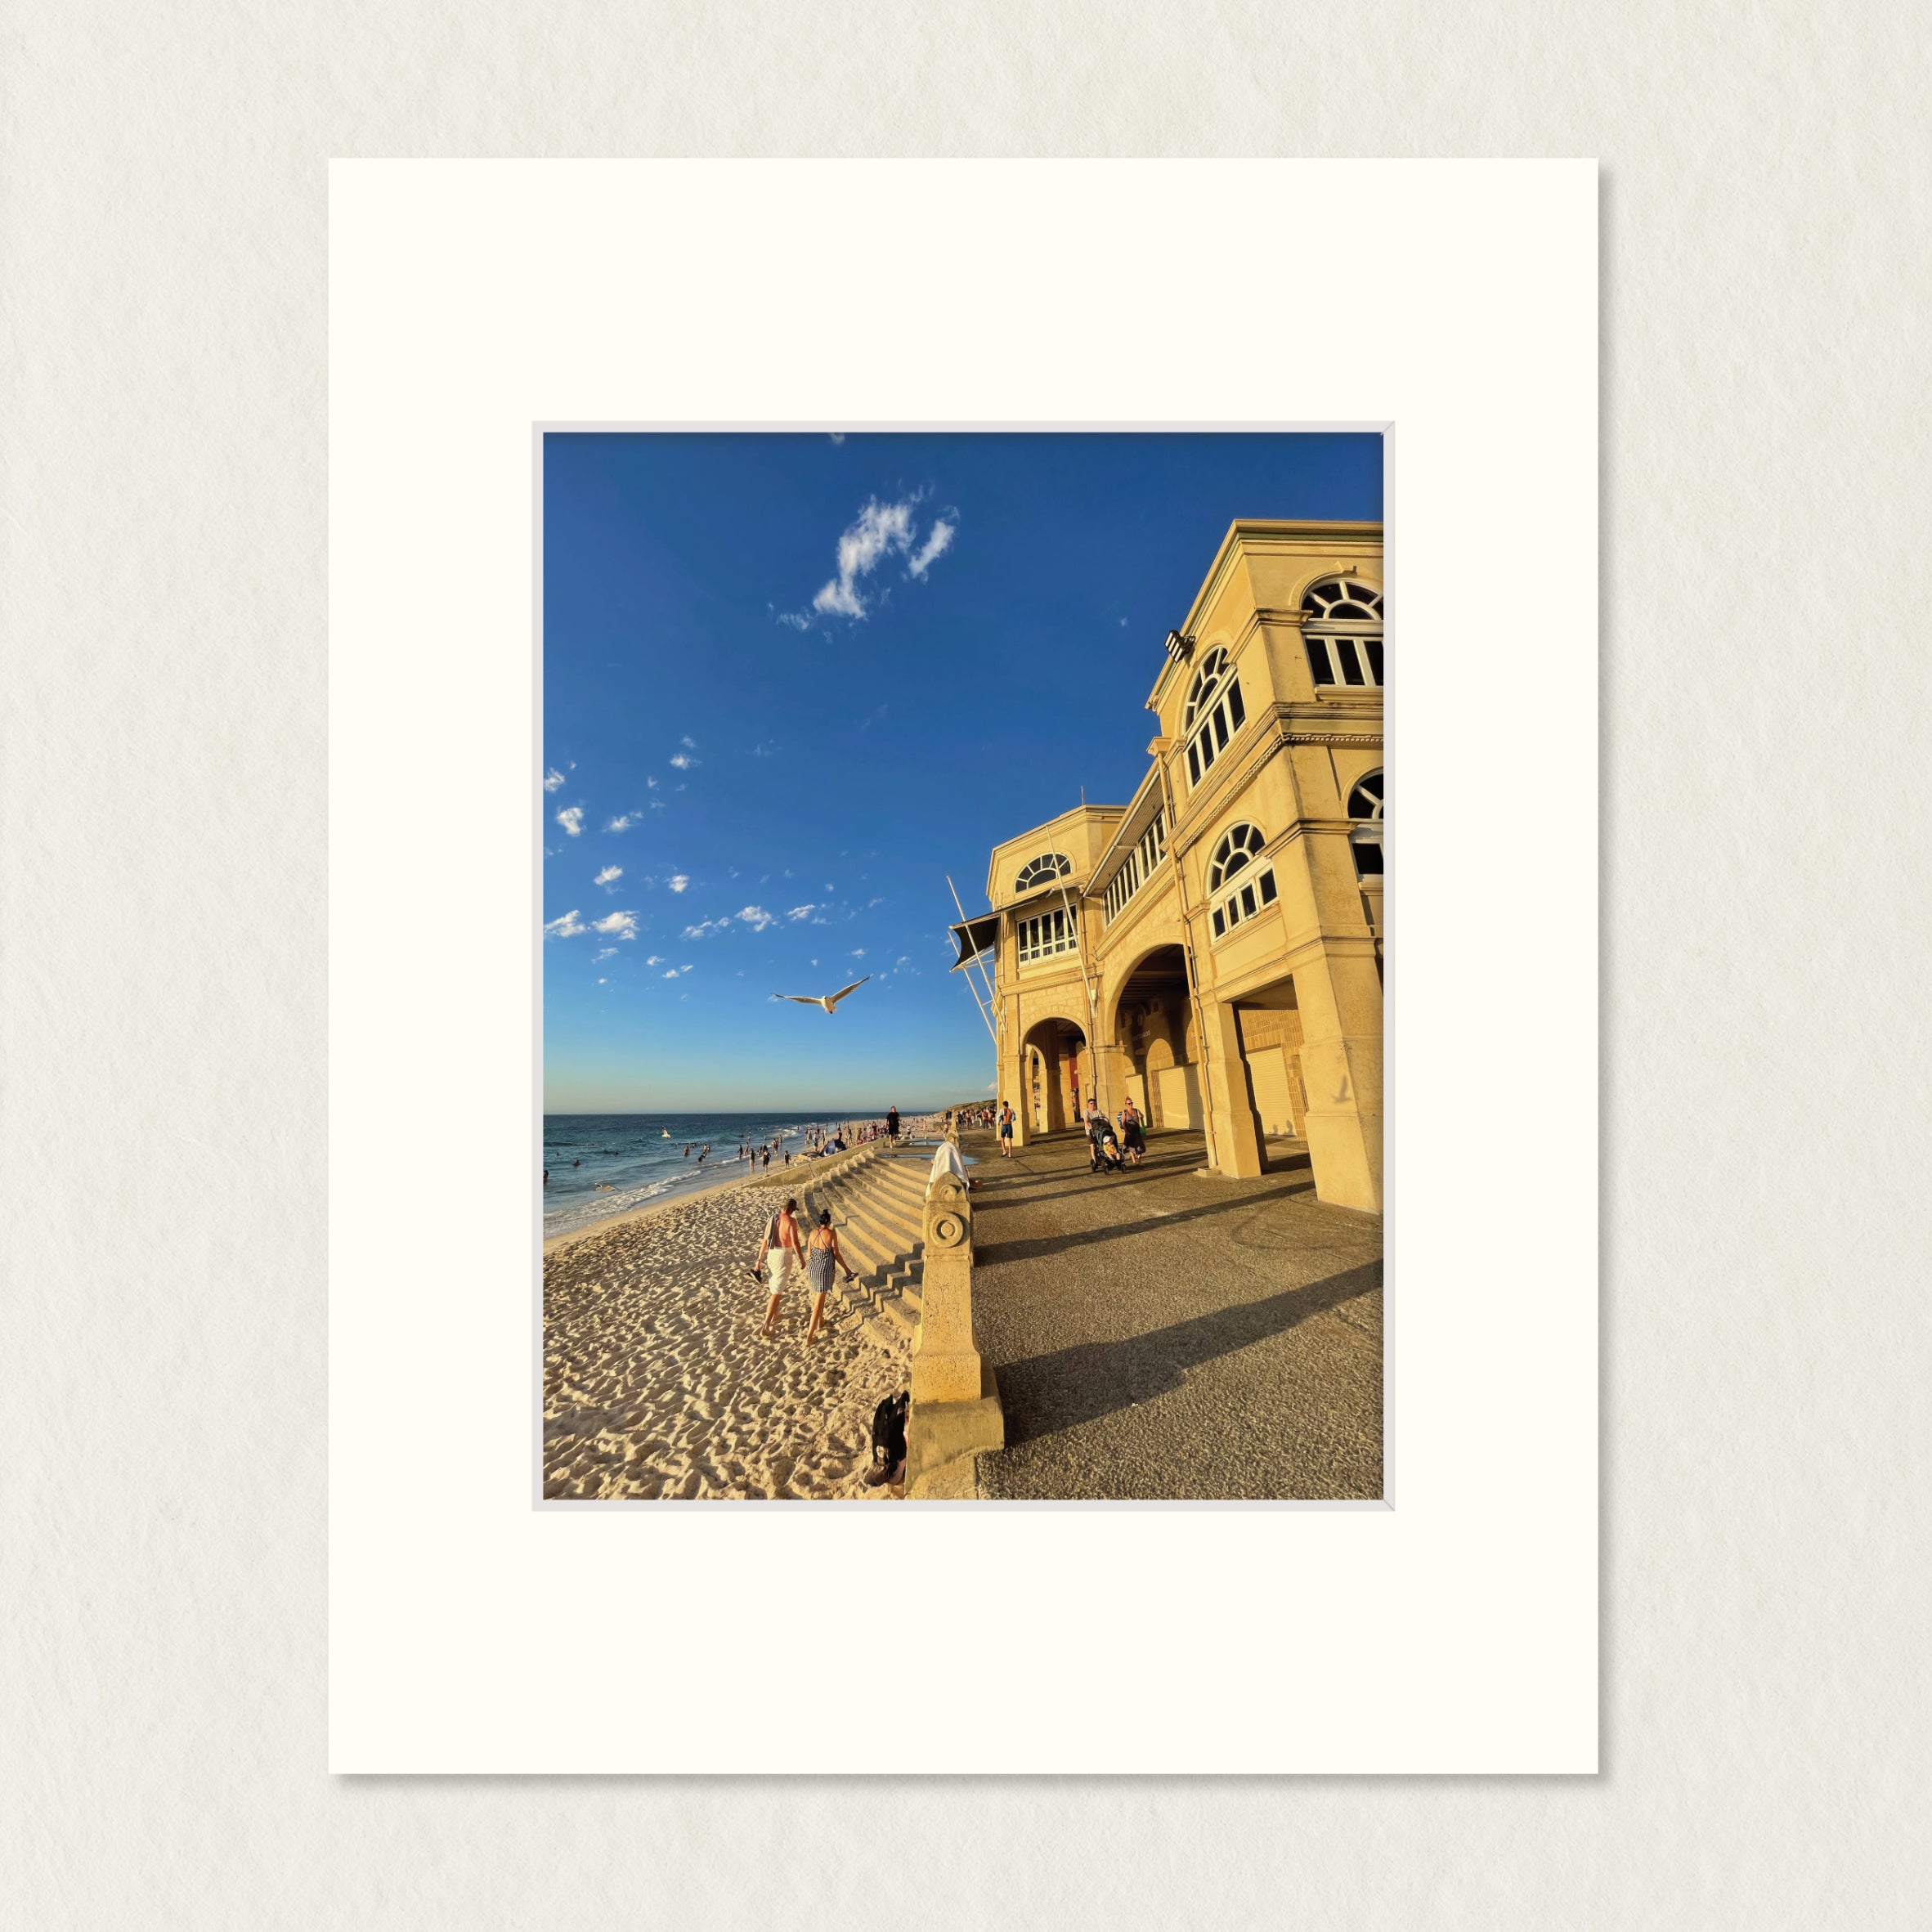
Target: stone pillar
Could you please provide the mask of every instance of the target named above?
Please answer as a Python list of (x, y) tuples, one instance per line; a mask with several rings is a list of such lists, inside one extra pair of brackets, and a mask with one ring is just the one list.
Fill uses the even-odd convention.
[(1325, 1201), (1380, 1213), (1383, 1204), (1383, 1096), (1382, 991), (1372, 955), (1327, 953), (1293, 973), (1304, 1033), (1299, 1056), (1307, 1100), (1305, 1126), (1317, 1197)]
[(1043, 1131), (1051, 1133), (1065, 1127), (1065, 1075), (1059, 1051), (1057, 1034), (1049, 1033), (1050, 1045), (1043, 1044), (1038, 1048), (1042, 1063), (1042, 1096), (1045, 1118)]
[(1095, 1056), (1098, 1102), (1101, 1112), (1111, 1120), (1118, 1114), (1125, 1097), (1126, 1058), (1123, 1051), (1117, 1042), (1109, 1042), (1102, 1046)]
[[(1013, 1143), (1016, 1150), (1024, 1148), (1035, 1132), (1031, 1110), (1029, 1050), (1023, 1044), (1017, 1053), (1016, 1087), (1011, 1096), (1014, 1123)], [(1015, 1063), (1012, 1056), (1009, 1056), (1008, 1069), (1010, 1078)]]
[(1229, 1002), (1204, 998), (1199, 1016), (1208, 1083), (1203, 1102), (1211, 1111), (1214, 1150), (1218, 1172), (1230, 1177), (1253, 1177), (1263, 1172), (1262, 1141), (1249, 1092), (1235, 1008)]
[(921, 1319), (913, 1343), (907, 1480), (911, 1495), (969, 1496), (975, 1493), (970, 1456), (1004, 1446), (1003, 1418), (995, 1380), (979, 1351), (973, 1319), (971, 1213), (967, 1187), (957, 1176), (944, 1175), (928, 1189), (925, 1213)]

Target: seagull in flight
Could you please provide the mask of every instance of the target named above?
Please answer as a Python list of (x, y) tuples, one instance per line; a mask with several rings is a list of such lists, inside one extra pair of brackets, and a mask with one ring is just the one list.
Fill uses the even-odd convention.
[(773, 998), (821, 1006), (828, 1015), (832, 1014), (837, 1004), (864, 984), (872, 975), (868, 975), (836, 993), (823, 996), (772, 995)]

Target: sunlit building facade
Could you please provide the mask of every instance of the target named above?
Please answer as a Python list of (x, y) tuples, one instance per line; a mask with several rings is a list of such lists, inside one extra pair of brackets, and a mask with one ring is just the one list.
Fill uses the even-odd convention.
[(1210, 1168), (1241, 1177), (1307, 1158), (1320, 1199), (1374, 1213), (1382, 1209), (1384, 604), (1380, 524), (1239, 521), (1230, 530), (1186, 617), (1172, 634), (1146, 704), (1158, 719), (1145, 778), (1126, 805), (1083, 806), (997, 846), (986, 881), (990, 912), (957, 927), (962, 956), (990, 979), (1001, 1100), (1014, 1105), (1020, 1141), (1075, 1126), (1089, 1103), (1113, 1115), (1130, 1096), (1154, 1127), (1200, 1129)]

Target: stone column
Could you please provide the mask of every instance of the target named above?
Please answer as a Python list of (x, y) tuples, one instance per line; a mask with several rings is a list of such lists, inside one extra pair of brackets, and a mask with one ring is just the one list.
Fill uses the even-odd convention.
[(1253, 1177), (1263, 1172), (1262, 1145), (1249, 1092), (1242, 1052), (1237, 1013), (1231, 1003), (1204, 997), (1199, 1018), (1208, 1087), (1203, 1103), (1212, 1113), (1213, 1135), (1218, 1171), (1226, 1177)]
[(956, 1176), (944, 1175), (929, 1188), (925, 1208), (921, 1316), (912, 1351), (907, 1480), (910, 1494), (968, 1496), (975, 1492), (970, 1456), (1003, 1446), (1003, 1417), (994, 1379), (979, 1351), (973, 1320), (971, 1213), (967, 1186)]
[(1383, 1096), (1382, 990), (1371, 954), (1330, 952), (1293, 973), (1304, 1038), (1299, 1056), (1307, 1105), (1305, 1127), (1318, 1199), (1379, 1213), (1383, 1204)]
[(1029, 1050), (1022, 1044), (1015, 1057), (1008, 1056), (1008, 1075), (1016, 1079), (1016, 1086), (1011, 1096), (1014, 1122), (1013, 1143), (1016, 1150), (1024, 1148), (1035, 1132), (1032, 1118), (1029, 1076)]

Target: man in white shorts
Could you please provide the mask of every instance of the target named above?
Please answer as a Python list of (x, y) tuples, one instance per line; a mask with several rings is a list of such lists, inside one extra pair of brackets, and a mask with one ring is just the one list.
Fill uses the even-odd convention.
[(752, 1272), (757, 1278), (769, 1255), (771, 1264), (770, 1295), (762, 1332), (764, 1338), (769, 1338), (784, 1294), (798, 1283), (803, 1273), (802, 1244), (796, 1218), (797, 1203), (795, 1197), (787, 1197), (782, 1209), (769, 1220)]

